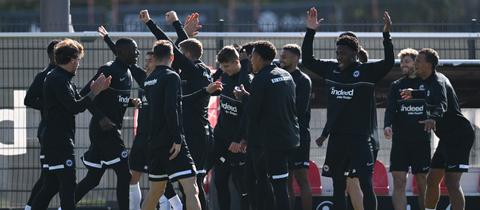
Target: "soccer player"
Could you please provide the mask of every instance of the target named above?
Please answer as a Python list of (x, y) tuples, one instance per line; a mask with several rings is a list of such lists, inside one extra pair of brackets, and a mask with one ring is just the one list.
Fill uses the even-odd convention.
[[(194, 97), (183, 98), (183, 125), (185, 133), (185, 138), (197, 169), (197, 183), (199, 183), (199, 196), (203, 209), (207, 209), (207, 204), (205, 194), (202, 183), (206, 173), (205, 165), (211, 149), (210, 147), (212, 143), (211, 138), (213, 133), (208, 121), (208, 105), (210, 96), (206, 91), (202, 91), (203, 95), (197, 95)], [(182, 90), (184, 95), (190, 95), (200, 90), (204, 90), (212, 81), (209, 67), (200, 60), (203, 53), (203, 48), (201, 42), (193, 38), (189, 38), (185, 31), (182, 30), (181, 24), (175, 12), (166, 13), (167, 22), (171, 22), (176, 29), (179, 38), (177, 40), (178, 46), (174, 45), (175, 60), (172, 64), (172, 68), (178, 71), (182, 81)], [(138, 17), (143, 21), (158, 40), (168, 40), (173, 43), (160, 28), (159, 29), (151, 19), (147, 10), (141, 10)]]
[[(75, 115), (85, 110), (88, 106), (92, 104), (96, 96), (109, 87), (111, 81), (111, 77), (106, 78), (102, 73), (94, 80), (89, 83), (90, 91), (85, 93), (82, 97), (78, 92), (75, 85), (71, 80), (76, 73), (79, 63), (83, 56), (84, 49), (82, 45), (76, 41), (69, 39), (65, 39), (55, 45), (54, 51), (54, 55), (56, 66), (46, 77), (43, 87), (43, 104), (45, 128), (42, 135), (45, 158), (45, 162), (48, 166), (48, 170), (45, 174), (42, 188), (34, 200), (32, 205), (32, 209), (46, 209), (51, 198), (49, 192), (53, 189), (59, 189), (61, 208), (65, 210), (71, 210), (75, 209), (75, 190), (76, 180), (74, 150), (75, 128)], [(41, 205), (46, 201), (46, 206)]]
[(425, 209), (430, 210), (435, 209), (440, 197), (440, 190), (439, 184), (443, 178), (447, 187), (452, 209), (458, 210), (465, 209), (465, 198), (460, 184), (460, 180), (463, 173), (468, 171), (469, 165), (469, 156), (475, 137), (474, 129), (469, 121), (462, 115), (456, 94), (448, 78), (444, 75), (436, 70), (439, 59), (438, 53), (434, 50), (430, 48), (421, 49), (415, 61), (415, 67), (418, 75), (422, 81), (423, 88), (417, 91), (412, 91), (409, 89), (402, 91), (401, 95), (403, 99), (418, 98), (425, 98), (427, 107), (427, 119), (419, 121), (427, 132), (434, 131), (440, 140), (431, 161), (430, 168), (427, 178), (427, 185), (425, 201)]
[[(91, 144), (89, 148), (83, 155), (82, 160), (88, 170), (87, 174), (78, 185), (76, 189), (76, 202), (80, 201), (84, 195), (97, 186), (105, 172), (109, 167), (115, 171), (117, 178), (117, 200), (119, 205), (119, 209), (125, 210), (129, 209), (129, 185), (131, 177), (128, 164), (128, 152), (121, 137), (121, 132), (123, 121), (123, 117), (127, 107), (138, 107), (140, 103), (140, 99), (135, 99), (129, 98), (133, 80), (129, 67), (137, 62), (139, 52), (135, 41), (128, 38), (121, 38), (115, 42), (116, 59), (100, 67), (93, 79), (99, 75), (104, 74), (112, 77), (112, 84), (110, 88), (98, 96), (88, 110), (93, 114), (89, 126), (89, 133)], [(88, 84), (81, 92), (81, 94), (90, 90)]]
[(414, 63), (418, 52), (412, 48), (408, 48), (400, 51), (398, 55), (403, 76), (391, 84), (390, 91), (385, 112), (384, 129), (384, 134), (386, 139), (392, 139), (392, 146), (390, 156), (390, 170), (392, 174), (394, 182), (394, 188), (392, 198), (393, 205), (396, 210), (402, 210), (406, 208), (407, 202), (405, 191), (407, 178), (407, 174), (410, 168), (415, 177), (418, 191), (418, 197), (419, 209), (425, 209), (424, 205), (426, 185), (426, 179), (430, 166), (430, 140), (431, 136), (429, 132), (425, 132), (423, 125), (419, 124), (418, 121), (424, 120), (426, 113), (425, 100), (421, 99), (406, 100), (402, 100), (400, 93), (402, 90), (410, 88), (417, 89), (421, 89), (421, 79), (416, 76)]
[[(55, 68), (54, 54), (53, 53), (55, 45), (61, 41), (59, 40), (52, 40), (49, 44), (47, 48), (47, 52), (49, 60), (49, 65), (43, 70), (35, 76), (34, 80), (27, 91), (24, 101), (25, 106), (35, 109), (40, 111), (41, 115), (40, 125), (38, 126), (37, 135), (40, 145), (40, 159), (41, 173), (39, 178), (35, 184), (33, 188), (30, 196), (25, 207), (25, 210), (30, 210), (33, 200), (38, 193), (42, 187), (42, 185), (46, 170), (44, 169), (48, 168), (48, 165), (44, 164), (45, 160), (44, 151), (42, 144), (41, 135), (45, 127), (45, 123), (43, 119), (43, 93), (42, 95), (43, 87), (43, 83), (48, 72)], [(58, 189), (48, 188), (53, 190), (48, 193), (48, 201), (58, 192)]]
[[(356, 61), (359, 48), (358, 39), (351, 36), (342, 36), (337, 39), (337, 62), (322, 61), (314, 58), (312, 46), (316, 27), (320, 25), (315, 7), (308, 10), (307, 21), (307, 31), (302, 46), (302, 61), (303, 65), (326, 80), (329, 97), (327, 108), (327, 129), (330, 133), (330, 140), (327, 147), (327, 154), (322, 174), (333, 178), (335, 209), (345, 209), (345, 188), (349, 192), (354, 209), (376, 209), (376, 203), (373, 198), (363, 203), (363, 193), (374, 194), (371, 181), (374, 162), (373, 156), (372, 121), (375, 117), (373, 100), (375, 83), (382, 79), (391, 69), (394, 63), (393, 46), (389, 34), (391, 23), (388, 13), (384, 12), (384, 60), (371, 63), (361, 64)], [(364, 186), (360, 188), (362, 182)]]
[(241, 202), (241, 209), (249, 209), (249, 204), (244, 175), (245, 167), (245, 154), (241, 144), (242, 140), (246, 139), (246, 97), (241, 100), (236, 99), (234, 95), (234, 89), (242, 85), (248, 92), (250, 88), (251, 77), (248, 71), (248, 66), (249, 60), (246, 58), (241, 58), (238, 52), (233, 46), (226, 46), (220, 50), (217, 56), (217, 60), (223, 73), (221, 76), (221, 81), (224, 85), (220, 95), (220, 111), (215, 129), (214, 128), (215, 142), (213, 156), (212, 160), (215, 165), (215, 183), (220, 209), (230, 210), (230, 200), (229, 179), (231, 174), (232, 180), (236, 189), (240, 194)]
[(308, 174), (310, 151), (310, 143), (311, 139), (310, 134), (310, 125), (309, 127), (311, 113), (310, 106), (310, 102), (312, 87), (311, 81), (309, 76), (301, 71), (298, 67), (299, 61), (301, 57), (301, 51), (300, 46), (293, 44), (288, 44), (283, 46), (280, 56), (280, 67), (286, 70), (291, 74), (296, 86), (296, 108), (299, 126), (300, 136), (300, 146), (294, 150), (289, 159), (289, 177), (288, 181), (289, 185), (289, 192), (291, 209), (294, 209), (295, 205), (295, 195), (293, 189), (293, 176), (300, 187), (300, 192), (302, 204), (302, 209), (307, 210), (312, 209), (312, 201), (310, 185), (308, 179)]
[[(274, 198), (276, 207), (269, 207), (269, 209), (290, 209), (287, 189), (288, 167), (288, 154), (296, 147), (300, 146), (299, 127), (296, 112), (295, 102), (296, 98), (295, 91), (295, 84), (291, 75), (286, 71), (273, 65), (272, 62), (276, 55), (276, 50), (274, 45), (267, 41), (257, 41), (254, 46), (251, 59), (252, 65), (252, 71), (255, 75), (251, 85), (251, 90), (248, 103), (248, 124), (247, 133), (248, 149), (254, 162), (254, 168), (257, 180), (263, 180), (265, 176), (268, 176), (273, 190)], [(258, 192), (259, 201), (265, 200), (264, 198), (269, 192)]]
[(153, 60), (156, 64), (156, 68), (147, 78), (144, 84), (146, 96), (149, 106), (149, 111), (148, 130), (149, 134), (148, 145), (148, 165), (149, 179), (151, 183), (149, 192), (143, 203), (142, 210), (151, 210), (155, 209), (158, 200), (164, 192), (165, 187), (168, 181), (179, 181), (183, 188), (186, 199), (186, 209), (201, 209), (200, 202), (198, 196), (198, 188), (195, 177), (196, 175), (196, 170), (184, 137), (181, 121), (182, 109), (180, 76), (171, 68), (171, 64), (174, 58), (172, 45), (169, 41), (161, 40), (156, 42), (153, 48)]

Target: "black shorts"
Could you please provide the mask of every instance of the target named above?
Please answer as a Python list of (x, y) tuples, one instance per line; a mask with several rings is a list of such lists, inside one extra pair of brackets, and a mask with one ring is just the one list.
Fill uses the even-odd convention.
[(307, 169), (309, 168), (310, 146), (310, 141), (306, 142), (301, 142), (300, 146), (294, 149), (288, 159), (288, 166), (289, 170), (303, 169)]
[(407, 139), (393, 136), (393, 138), (391, 151), (390, 156), (390, 172), (399, 171), (408, 172), (410, 167), (412, 174), (423, 173), (428, 173), (430, 166), (431, 157), (430, 140), (428, 139)]
[(107, 168), (113, 165), (124, 161), (128, 161), (128, 151), (125, 147), (121, 138), (121, 131), (117, 129), (114, 129), (106, 131), (101, 131), (97, 128), (93, 128), (90, 125), (90, 130), (89, 134), (90, 136), (91, 144), (88, 150), (86, 151), (81, 159), (86, 167), (96, 169)]
[(150, 181), (165, 181), (169, 180), (173, 182), (179, 179), (196, 176), (197, 172), (195, 165), (187, 147), (185, 143), (182, 143), (181, 149), (176, 158), (169, 160), (171, 147), (149, 148), (148, 157), (148, 172)]
[(288, 157), (292, 150), (267, 150), (259, 148), (250, 148), (249, 152), (254, 163), (255, 170), (259, 171), (263, 171), (262, 167), (264, 167), (268, 177), (273, 180), (282, 179), (287, 179), (289, 174), (288, 171)]
[(328, 177), (339, 176), (358, 177), (364, 174), (372, 174), (374, 164), (372, 146), (372, 139), (368, 136), (341, 134), (331, 134), (328, 141), (327, 152), (324, 165), (322, 169), (322, 175)]
[(469, 159), (470, 153), (475, 137), (474, 129), (470, 127), (469, 129), (464, 129), (460, 132), (452, 132), (451, 135), (440, 138), (440, 140), (432, 159), (430, 167), (437, 169), (445, 169), (446, 172), (467, 172), (469, 167)]
[(129, 163), (130, 169), (134, 171), (148, 173), (148, 147), (147, 140), (145, 136), (145, 135), (137, 133), (133, 142), (132, 149), (131, 147), (129, 158)]
[(45, 166), (44, 170), (53, 171), (68, 169), (75, 169), (75, 156), (73, 155), (66, 156), (59, 158), (58, 156), (56, 157), (47, 153), (44, 160)]
[[(185, 133), (185, 137), (191, 156), (194, 160), (198, 175), (199, 174), (206, 174), (207, 162), (208, 157), (209, 159), (210, 154), (213, 149), (213, 140), (212, 140), (209, 132), (203, 132), (193, 133), (186, 131)], [(204, 128), (207, 129), (209, 128)]]

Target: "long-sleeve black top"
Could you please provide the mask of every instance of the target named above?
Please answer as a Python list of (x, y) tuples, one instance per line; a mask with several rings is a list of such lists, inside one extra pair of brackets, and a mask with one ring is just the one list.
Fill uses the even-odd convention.
[(247, 60), (241, 60), (242, 69), (237, 74), (230, 76), (224, 72), (221, 77), (223, 85), (223, 89), (220, 95), (220, 111), (215, 129), (214, 128), (215, 137), (220, 137), (216, 139), (226, 140), (228, 142), (221, 142), (229, 147), (230, 143), (235, 142), (239, 143), (241, 140), (246, 138), (246, 129), (247, 117), (246, 106), (247, 104), (245, 100), (236, 99), (233, 93), (236, 86), (243, 85), (246, 90), (250, 92), (250, 85), (252, 78), (247, 69), (245, 63), (250, 62)]
[(49, 64), (46, 68), (36, 75), (32, 83), (28, 89), (25, 96), (24, 101), (25, 106), (38, 110), (41, 112), (41, 119), (38, 128), (37, 133), (37, 137), (40, 138), (40, 135), (43, 130), (45, 126), (45, 124), (43, 118), (43, 92), (42, 94), (44, 81), (46, 76), (55, 66), (54, 64)]
[(300, 144), (310, 144), (311, 139), (310, 138), (310, 122), (311, 114), (310, 101), (312, 88), (312, 84), (309, 76), (301, 71), (298, 67), (296, 70), (290, 73), (296, 85), (296, 108), (299, 126), (300, 136)]
[(149, 104), (148, 127), (149, 137), (148, 137), (150, 145), (154, 148), (161, 147), (170, 147), (174, 143), (179, 144), (185, 141), (181, 121), (182, 114), (181, 91), (180, 76), (169, 67), (165, 66), (157, 66), (155, 70), (148, 76), (144, 84), (146, 97)]
[(89, 110), (92, 114), (92, 124), (99, 126), (99, 120), (105, 117), (109, 118), (116, 125), (116, 129), (122, 129), (123, 119), (127, 107), (133, 106), (130, 96), (132, 81), (132, 76), (127, 65), (116, 59), (115, 61), (107, 63), (99, 68), (96, 75), (93, 77), (81, 91), (82, 96), (85, 93), (90, 91), (90, 85), (92, 81), (96, 79), (102, 72), (106, 77), (111, 76), (111, 84), (109, 88), (98, 95), (95, 99), (93, 105), (89, 107)]
[(385, 76), (391, 69), (394, 63), (394, 59), (393, 46), (388, 32), (383, 32), (384, 58), (385, 59), (377, 62), (361, 64), (356, 62), (343, 70), (340, 70), (337, 62), (325, 61), (313, 58), (313, 41), (316, 30), (308, 29), (302, 45), (302, 64), (313, 72), (325, 79), (328, 93), (327, 118), (327, 122), (326, 129), (332, 134), (338, 133), (343, 134), (357, 134), (371, 136), (374, 129), (372, 126), (376, 123), (376, 119), (373, 107), (375, 106), (373, 98), (375, 84)]
[(430, 76), (422, 82), (423, 88), (414, 92), (414, 98), (425, 98), (427, 109), (427, 118), (436, 120), (436, 134), (440, 139), (444, 138), (451, 139), (456, 135), (463, 133), (465, 133), (465, 129), (472, 129), (470, 122), (462, 114), (455, 91), (448, 78), (441, 73), (434, 71), (431, 76)]
[(43, 87), (43, 108), (45, 127), (42, 137), (46, 153), (56, 152), (65, 154), (66, 155), (73, 155), (74, 153), (73, 149), (75, 133), (75, 115), (84, 111), (92, 103), (93, 93), (88, 92), (87, 91), (83, 98), (77, 91), (75, 84), (71, 80), (74, 75), (57, 66), (47, 75)]
[(292, 77), (288, 72), (273, 65), (268, 65), (258, 72), (254, 77), (251, 84), (251, 90), (248, 103), (248, 143), (249, 147), (259, 147), (271, 150), (277, 150), (290, 149), (300, 145), (300, 141), (298, 119), (296, 115), (296, 103), (295, 84)]
[(415, 78), (403, 77), (398, 80), (392, 82), (387, 101), (387, 106), (385, 110), (384, 123), (384, 127), (391, 127), (393, 131), (394, 136), (402, 141), (417, 141), (422, 139), (429, 140), (430, 135), (424, 131), (424, 126), (418, 122), (426, 118), (426, 112), (425, 99), (420, 98), (418, 99), (413, 99), (403, 100), (400, 95), (401, 91), (409, 88), (418, 89), (422, 86), (422, 82), (420, 78)]
[[(211, 81), (210, 70), (208, 66), (204, 64), (201, 60), (191, 61), (180, 51), (176, 45), (174, 45), (174, 54), (175, 58), (171, 68), (181, 71), (179, 74), (182, 80), (182, 90), (184, 95), (190, 95), (208, 86)], [(183, 99), (183, 124), (185, 131), (194, 135), (199, 135), (202, 133), (206, 133), (205, 126), (209, 125), (208, 118), (208, 105), (210, 97), (207, 93), (200, 97), (195, 97), (196, 100), (189, 99), (185, 97)], [(151, 20), (146, 23), (148, 27), (158, 40), (168, 40), (173, 43), (160, 28), (156, 26), (154, 22)], [(174, 26), (178, 32), (183, 30), (179, 21), (175, 21)], [(177, 42), (181, 42), (187, 36), (180, 33)]]

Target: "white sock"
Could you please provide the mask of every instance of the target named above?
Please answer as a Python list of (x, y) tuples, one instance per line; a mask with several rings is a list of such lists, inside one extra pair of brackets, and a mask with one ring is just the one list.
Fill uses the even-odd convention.
[(183, 209), (183, 205), (178, 195), (175, 196), (169, 199), (169, 202), (173, 210), (181, 210)]
[(434, 210), (436, 209), (425, 208), (425, 210)]
[(139, 210), (141, 209), (140, 205), (142, 197), (141, 192), (139, 185), (139, 183), (136, 183), (138, 184), (130, 185), (129, 194), (129, 201), (130, 199), (129, 205), (129, 209), (132, 210)]
[(159, 200), (159, 210), (170, 210), (170, 205), (167, 198), (163, 195), (162, 195)]
[(25, 210), (31, 210), (31, 206), (27, 205), (26, 205), (24, 209)]

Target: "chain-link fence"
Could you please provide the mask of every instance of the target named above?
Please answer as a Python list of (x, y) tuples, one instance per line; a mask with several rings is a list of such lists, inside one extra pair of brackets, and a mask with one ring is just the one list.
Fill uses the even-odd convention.
[[(96, 33), (5, 33), (0, 35), (0, 208), (19, 208), (25, 205), (33, 185), (39, 176), (39, 146), (36, 136), (40, 115), (38, 111), (23, 107), (23, 98), (26, 90), (37, 73), (47, 65), (46, 47), (52, 39), (73, 38), (82, 42), (86, 49), (84, 58), (74, 80), (78, 87), (82, 87), (95, 73), (98, 67), (114, 58), (113, 54)], [(416, 48), (431, 47), (438, 50), (442, 59), (480, 59), (480, 33), (470, 33), (440, 34), (410, 33), (392, 33), (396, 54), (401, 49), (408, 47)], [(204, 45), (203, 61), (211, 66), (215, 66), (215, 55), (222, 46), (236, 43), (241, 44), (259, 39), (270, 40), (279, 48), (286, 43), (296, 43), (301, 45), (304, 33), (203, 33), (198, 37)], [(326, 119), (325, 100), (322, 80), (310, 73), (313, 80), (314, 90), (311, 126), (312, 132), (311, 159), (322, 165), (326, 148), (318, 148), (313, 141), (320, 134)], [(462, 100), (474, 100), (479, 93), (477, 82), (480, 77), (477, 67), (468, 67), (455, 66), (451, 67), (441, 67), (452, 80)], [(116, 179), (113, 172), (108, 171), (99, 186), (92, 191), (81, 201), (80, 205), (104, 206), (115, 200)], [(77, 173), (78, 181), (86, 175), (86, 169), (78, 159), (89, 146), (88, 125), (91, 115), (87, 112), (77, 115), (76, 149)], [(318, 33), (314, 43), (314, 54), (320, 58), (335, 58), (335, 39), (339, 33)], [(358, 33), (361, 43), (369, 52), (371, 59), (383, 59), (383, 50), (381, 33)], [(110, 33), (114, 40), (120, 37), (132, 37), (137, 41), (140, 51), (145, 52), (151, 48), (154, 38), (150, 33)], [(133, 139), (134, 109), (129, 109), (125, 115), (122, 136), (127, 146), (131, 147)], [(390, 82), (399, 77), (399, 70), (397, 65), (385, 80), (378, 84), (377, 98), (381, 107)], [(477, 135), (479, 133), (480, 119), (479, 103), (473, 102), (468, 106), (472, 109), (465, 110), (468, 117), (475, 123)], [(379, 159), (388, 165), (389, 159), (390, 143), (382, 138)], [(480, 146), (476, 140), (471, 156), (471, 162), (474, 167), (480, 167)], [(378, 109), (379, 128), (383, 126), (383, 109)], [(51, 207), (59, 207), (58, 199), (51, 203)], [(148, 187), (145, 177), (141, 182), (141, 186)], [(138, 65), (143, 65), (142, 55)], [(134, 96), (137, 90), (132, 90)], [(378, 133), (383, 133), (381, 128)]]

